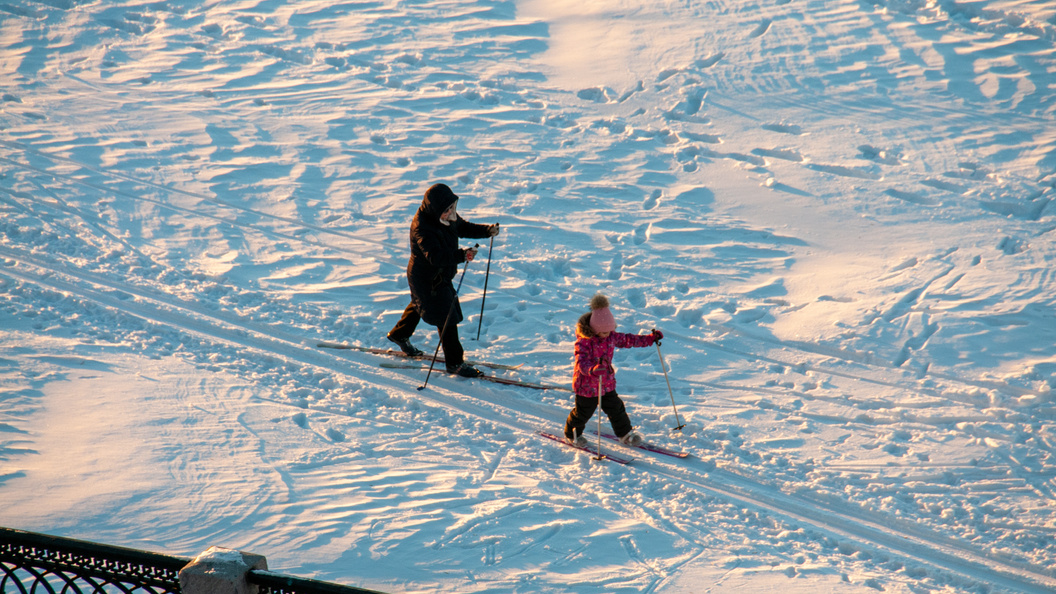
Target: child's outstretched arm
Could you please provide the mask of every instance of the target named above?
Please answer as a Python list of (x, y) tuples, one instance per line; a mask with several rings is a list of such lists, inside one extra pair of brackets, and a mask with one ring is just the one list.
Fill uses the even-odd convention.
[(646, 347), (654, 345), (663, 338), (663, 334), (658, 330), (654, 330), (648, 334), (634, 334), (614, 333), (615, 339), (615, 346), (622, 348), (629, 348)]

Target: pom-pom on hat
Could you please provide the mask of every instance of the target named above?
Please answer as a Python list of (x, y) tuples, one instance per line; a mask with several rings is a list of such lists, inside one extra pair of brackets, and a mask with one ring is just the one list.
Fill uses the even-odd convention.
[(594, 332), (599, 333), (611, 332), (615, 330), (616, 324), (614, 317), (609, 307), (609, 300), (603, 295), (599, 293), (592, 298), (590, 303), (591, 313), (589, 325)]

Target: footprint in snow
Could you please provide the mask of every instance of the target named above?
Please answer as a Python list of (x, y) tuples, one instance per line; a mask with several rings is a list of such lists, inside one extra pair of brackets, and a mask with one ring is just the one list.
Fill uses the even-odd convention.
[(699, 308), (685, 308), (678, 311), (675, 317), (680, 326), (684, 328), (689, 328), (700, 324), (703, 318), (703, 309)]
[(422, 54), (403, 54), (395, 58), (395, 62), (414, 66), (422, 63)]
[(802, 162), (804, 159), (802, 155), (796, 149), (768, 149), (758, 148), (752, 150), (752, 154), (759, 156), (774, 158), (787, 161), (796, 162)]
[(929, 178), (920, 182), (923, 185), (956, 194), (963, 194), (967, 192), (968, 188), (964, 186), (943, 180)]
[(884, 194), (897, 198), (906, 202), (923, 206), (934, 206), (940, 203), (939, 202), (916, 192), (905, 191), (892, 188), (885, 190)]
[(609, 90), (598, 87), (583, 89), (577, 92), (577, 97), (585, 101), (588, 101), (596, 103), (605, 103), (609, 101)]
[(715, 199), (714, 193), (709, 189), (705, 187), (698, 187), (684, 191), (674, 198), (681, 205), (687, 207), (696, 208), (702, 215), (705, 208), (709, 208), (714, 203)]
[(673, 76), (683, 71), (677, 68), (673, 68), (671, 69), (665, 69), (659, 73), (655, 82), (660, 83), (665, 81)]
[(958, 165), (961, 169), (958, 171), (951, 171), (944, 173), (944, 177), (967, 180), (982, 180), (987, 178), (992, 172), (977, 164), (968, 162), (963, 162)]
[(637, 309), (642, 309), (646, 307), (647, 301), (645, 293), (640, 289), (631, 289), (627, 291), (626, 296), (627, 302), (633, 307)]
[[(942, 327), (937, 323), (930, 323), (925, 316), (923, 319), (923, 326), (920, 331), (910, 338), (904, 343), (903, 350), (907, 354), (913, 351), (918, 351), (924, 348), (929, 339), (937, 333)], [(901, 367), (909, 357), (908, 357), (896, 366)]]
[(802, 129), (799, 125), (779, 124), (766, 124), (762, 125), (762, 128), (769, 131), (798, 136), (801, 135), (805, 135)]
[(734, 152), (721, 154), (721, 156), (727, 158), (759, 167), (765, 167), (766, 164), (765, 160), (757, 156)]
[(260, 52), (283, 61), (305, 65), (311, 64), (312, 60), (311, 57), (306, 55), (302, 52), (297, 50), (293, 50), (272, 44), (268, 44), (258, 48)]
[(592, 128), (604, 129), (605, 130), (612, 134), (622, 134), (627, 131), (627, 126), (624, 122), (617, 120), (611, 120), (607, 119), (605, 120), (596, 120), (591, 124)]
[(610, 265), (607, 276), (611, 280), (618, 280), (622, 277), (623, 259), (622, 255), (618, 251)]
[(626, 91), (617, 98), (616, 101), (617, 103), (621, 103), (625, 101), (635, 94), (644, 90), (644, 84), (642, 81), (638, 81), (636, 86)]
[(903, 165), (902, 154), (898, 151), (881, 149), (867, 145), (860, 145), (858, 149), (862, 158), (890, 165)]
[(231, 148), (238, 145), (239, 141), (232, 132), (220, 126), (211, 123), (206, 126), (205, 131), (212, 141), (213, 146), (224, 148)]
[(717, 135), (696, 133), (685, 131), (680, 131), (679, 134), (687, 140), (711, 144), (722, 144), (723, 142), (721, 137)]
[[(693, 118), (695, 122), (700, 120), (697, 115), (701, 110), (707, 94), (707, 90), (696, 88), (698, 89), (692, 89), (685, 93), (684, 99), (671, 109), (664, 112), (665, 119), (672, 120), (683, 120), (689, 118)], [(706, 122), (710, 122), (710, 119), (704, 118)]]
[(1025, 220), (1036, 221), (1040, 219), (1044, 211), (1051, 201), (1049, 198), (1035, 199), (1020, 202), (979, 200), (979, 206), (984, 210), (998, 214), (1007, 217), (1012, 217)]
[(1021, 239), (1006, 236), (998, 243), (997, 248), (1005, 254), (1008, 255), (1015, 255), (1026, 251), (1030, 248), (1029, 243)]
[(642, 206), (644, 210), (651, 210), (657, 207), (660, 199), (664, 193), (659, 189), (654, 189), (650, 196), (645, 199)]
[(682, 163), (682, 169), (686, 172), (692, 172), (698, 170), (698, 166), (696, 159), (700, 152), (693, 147), (681, 150), (674, 156), (679, 163)]
[(910, 257), (890, 269), (890, 272), (898, 272), (912, 268), (913, 268), (919, 265), (919, 260), (914, 257)]
[(772, 24), (772, 20), (768, 19), (765, 19), (749, 34), (749, 38), (758, 38), (762, 36), (767, 33), (770, 28)]
[(807, 167), (816, 171), (844, 177), (867, 180), (877, 181), (883, 177), (873, 172), (851, 167), (837, 165), (815, 164), (808, 164)]
[(696, 60), (694, 64), (697, 68), (704, 69), (713, 67), (725, 57), (725, 52), (719, 52), (719, 53), (711, 55), (705, 58)]

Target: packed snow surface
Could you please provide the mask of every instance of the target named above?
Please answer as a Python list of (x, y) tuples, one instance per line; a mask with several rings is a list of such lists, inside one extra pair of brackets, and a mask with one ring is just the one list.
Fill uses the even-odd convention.
[[(191, 1), (12, 0), (0, 11), (0, 525), (194, 558), (214, 545), (264, 555), (273, 571), (390, 592), (661, 593), (736, 592), (1043, 592), (1056, 590), (1056, 206), (1056, 5), (1028, 0), (351, 0)], [(537, 431), (560, 432), (571, 395), (456, 378), (419, 369), (381, 367), (398, 359), (316, 346), (320, 341), (379, 347), (406, 304), (407, 228), (426, 188), (439, 181), (455, 189), (463, 218), (503, 228), (465, 270), (461, 335), (471, 359), (524, 365), (498, 375), (568, 387), (575, 323), (596, 291), (610, 296), (621, 332), (664, 331), (661, 347), (618, 351), (619, 387), (636, 427), (649, 441), (690, 453), (684, 460), (603, 443), (632, 463), (618, 465), (537, 437)], [(437, 332), (422, 326), (412, 342), (431, 352)]]

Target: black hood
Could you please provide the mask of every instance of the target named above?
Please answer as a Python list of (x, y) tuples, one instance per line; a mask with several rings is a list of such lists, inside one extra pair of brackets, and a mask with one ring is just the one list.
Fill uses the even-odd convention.
[(428, 215), (435, 220), (439, 220), (441, 215), (454, 203), (458, 200), (458, 196), (445, 184), (439, 183), (430, 187), (425, 193), (420, 209), (424, 213)]

